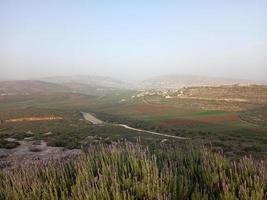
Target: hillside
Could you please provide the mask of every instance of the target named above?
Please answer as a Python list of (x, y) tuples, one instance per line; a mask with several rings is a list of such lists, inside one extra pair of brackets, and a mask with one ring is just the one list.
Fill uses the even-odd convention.
[(58, 84), (50, 83), (46, 82), (37, 80), (17, 80), (13, 81), (1, 81), (0, 84), (0, 94), (1, 96), (20, 95), (26, 95), (40, 93), (56, 93), (67, 92), (70, 90), (66, 87)]
[(238, 79), (234, 79), (218, 77), (199, 76), (193, 75), (164, 75), (160, 76), (157, 76), (143, 81), (141, 84), (143, 88), (148, 88), (157, 89), (155, 88), (175, 89), (184, 87), (199, 86), (212, 86), (225, 85), (242, 84), (246, 84), (250, 83), (255, 84), (264, 84), (261, 82)]
[(228, 85), (230, 86), (225, 86), (213, 87), (209, 86), (203, 87), (190, 87), (181, 89), (176, 92), (175, 95), (176, 96), (180, 98), (187, 98), (203, 100), (217, 100), (234, 101), (241, 102), (262, 103), (266, 103), (267, 101), (267, 86), (263, 85), (250, 85), (246, 86), (234, 85)]
[(59, 84), (66, 83), (77, 83), (85, 85), (88, 85), (92, 87), (97, 87), (116, 88), (127, 88), (128, 86), (126, 83), (120, 80), (114, 78), (103, 76), (92, 76), (82, 75), (79, 75), (75, 76), (57, 76), (44, 78), (41, 80), (53, 83), (61, 83)]
[(125, 89), (119, 88), (102, 86), (88, 83), (71, 82), (66, 79), (66, 82), (62, 81), (49, 82), (37, 80), (20, 80), (4, 81), (0, 81), (0, 97), (20, 96), (22, 97), (39, 94), (46, 94), (59, 95), (64, 93), (67, 94), (72, 95), (75, 93), (79, 94), (83, 94), (91, 96), (101, 96), (110, 95), (115, 92), (123, 92)]

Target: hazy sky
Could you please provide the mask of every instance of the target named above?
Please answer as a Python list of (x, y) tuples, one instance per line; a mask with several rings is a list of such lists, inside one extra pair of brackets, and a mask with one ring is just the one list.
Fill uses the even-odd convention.
[(108, 75), (123, 79), (136, 78), (140, 79), (158, 74), (190, 74), (220, 76), (263, 80), (267, 80), (267, 0), (212, 0), (208, 1), (200, 0), (191, 1), (187, 0), (180, 1), (156, 0), (120, 0), (100, 1), (80, 0), (0, 0), (0, 79), (12, 79), (33, 78), (45, 76), (83, 74), (90, 75)]

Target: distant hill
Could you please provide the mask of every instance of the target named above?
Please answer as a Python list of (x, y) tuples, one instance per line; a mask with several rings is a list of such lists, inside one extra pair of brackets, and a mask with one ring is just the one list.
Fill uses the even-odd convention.
[(178, 89), (183, 87), (200, 86), (216, 86), (223, 85), (244, 84), (266, 84), (266, 83), (254, 81), (238, 79), (216, 77), (200, 76), (190, 75), (161, 75), (163, 76), (158, 76), (145, 80), (140, 85), (144, 88), (149, 88), (153, 89), (157, 88), (168, 89)]
[(39, 94), (44, 94), (67, 93), (77, 93), (89, 95), (94, 96), (101, 96), (114, 93), (114, 89), (109, 87), (105, 87), (87, 84), (72, 82), (65, 82), (59, 83), (61, 82), (55, 83), (36, 80), (13, 80), (11, 81), (0, 81), (0, 96), (22, 95)]
[(107, 87), (94, 85), (81, 83), (73, 82), (65, 82), (63, 83), (59, 83), (65, 87), (70, 88), (68, 89), (72, 91), (72, 93), (78, 93), (95, 96), (102, 96), (114, 93), (114, 90), (117, 90), (117, 88), (111, 87)]
[(93, 95), (100, 96), (109, 94), (118, 89), (179, 89), (185, 87), (210, 86), (231, 85), (239, 84), (243, 85), (258, 84), (266, 84), (266, 83), (254, 81), (233, 79), (226, 78), (210, 77), (203, 76), (185, 75), (166, 75), (154, 77), (140, 82), (128, 83), (114, 78), (102, 76), (94, 76), (78, 75), (76, 76), (60, 76), (50, 77), (44, 78), (40, 80), (20, 80), (4, 81), (0, 81), (0, 94), (4, 95), (9, 93), (9, 95), (17, 94), (38, 93), (52, 93), (67, 92), (88, 94)]
[(235, 85), (229, 85), (225, 86), (220, 86), (216, 87), (212, 86), (197, 87), (189, 87), (183, 88), (179, 90), (173, 94), (171, 94), (180, 98), (192, 99), (205, 100), (224, 100), (228, 101), (245, 102), (262, 103), (266, 103), (267, 101), (267, 86), (265, 85), (249, 85), (245, 86)]
[(124, 88), (128, 88), (128, 84), (120, 80), (114, 78), (103, 76), (93, 76), (81, 75), (77, 75), (75, 76), (61, 76), (49, 77), (41, 79), (41, 80), (53, 83), (67, 84), (71, 84), (72, 83), (78, 85), (76, 84), (88, 85), (92, 87), (96, 87), (115, 88), (119, 88), (123, 89)]
[(13, 81), (0, 81), (0, 94), (1, 96), (10, 95), (19, 95), (23, 94), (25, 95), (29, 94), (44, 93), (52, 93), (67, 92), (71, 91), (66, 87), (58, 84), (50, 83), (42, 81), (36, 80), (15, 80)]

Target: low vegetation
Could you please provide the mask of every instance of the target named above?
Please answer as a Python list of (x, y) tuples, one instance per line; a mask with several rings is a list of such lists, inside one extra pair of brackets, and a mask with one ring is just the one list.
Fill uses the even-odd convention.
[(0, 148), (12, 149), (17, 147), (18, 145), (19, 147), (19, 143), (15, 141), (10, 141), (2, 139), (0, 139)]
[(207, 149), (196, 150), (192, 148), (181, 150), (171, 146), (166, 147), (162, 145), (155, 150), (147, 149), (138, 144), (122, 142), (110, 145), (104, 144), (89, 147), (81, 156), (74, 160), (70, 161), (51, 161), (47, 163), (39, 163), (31, 167), (21, 166), (7, 172), (0, 172), (0, 200), (15, 199), (25, 200), (32, 199), (51, 199), (55, 200), (60, 199), (96, 199), (182, 199), (245, 199), (261, 200), (266, 198), (267, 193), (266, 161), (257, 161), (250, 157), (243, 157), (236, 161), (228, 161), (221, 152), (212, 152)]

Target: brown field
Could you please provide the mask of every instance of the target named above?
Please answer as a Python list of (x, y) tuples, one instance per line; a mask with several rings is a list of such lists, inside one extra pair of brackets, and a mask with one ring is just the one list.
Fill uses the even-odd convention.
[(227, 114), (225, 115), (218, 115), (200, 116), (189, 119), (185, 118), (164, 120), (161, 124), (161, 125), (169, 127), (174, 126), (185, 126), (190, 127), (207, 126), (210, 124), (221, 124), (229, 122), (237, 122), (241, 120), (237, 114)]
[(11, 122), (17, 122), (32, 121), (47, 121), (58, 120), (62, 120), (63, 118), (64, 117), (54, 116), (47, 116), (43, 117), (31, 117), (17, 118), (5, 120), (6, 123)]
[(141, 114), (151, 113), (155, 113), (159, 114), (170, 111), (174, 109), (175, 109), (175, 107), (167, 105), (153, 104), (149, 105), (139, 105), (133, 108), (133, 110)]

